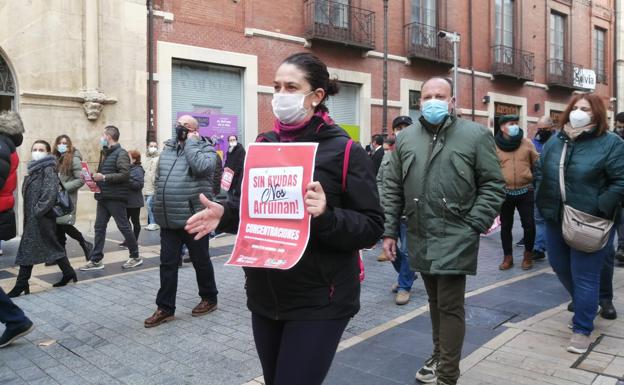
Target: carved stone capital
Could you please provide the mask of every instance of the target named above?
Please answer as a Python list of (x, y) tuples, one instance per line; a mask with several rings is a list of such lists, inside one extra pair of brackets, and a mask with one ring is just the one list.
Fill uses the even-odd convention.
[(111, 104), (116, 103), (116, 99), (107, 97), (105, 94), (97, 90), (88, 90), (80, 93), (80, 96), (83, 102), (83, 108), (88, 119), (94, 121), (98, 119), (102, 111), (105, 104)]

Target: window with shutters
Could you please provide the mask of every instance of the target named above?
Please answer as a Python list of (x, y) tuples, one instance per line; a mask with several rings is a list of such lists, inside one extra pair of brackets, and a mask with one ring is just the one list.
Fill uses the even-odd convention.
[(348, 13), (349, 7), (349, 0), (334, 0), (330, 1), (317, 1), (315, 4), (315, 22), (331, 25), (334, 27), (345, 28), (349, 28), (349, 17)]
[(421, 115), (420, 106), (420, 100), (421, 92), (414, 90), (409, 90), (409, 115), (412, 119), (413, 122), (415, 122), (419, 119)]
[(10, 110), (13, 108), (13, 104), (15, 93), (15, 84), (12, 73), (6, 61), (0, 55), (0, 111), (6, 110)]
[(495, 0), (495, 44), (501, 48), (495, 51), (495, 59), (497, 63), (512, 64), (513, 60), (514, 36), (514, 0)]
[(602, 83), (606, 84), (607, 80), (606, 78), (605, 63), (605, 50), (606, 30), (599, 28), (594, 28), (593, 55), (593, 64), (594, 70), (596, 74), (596, 80), (598, 83)]
[(556, 75), (560, 76), (564, 74), (565, 46), (566, 36), (565, 37), (566, 23), (566, 19), (564, 15), (554, 12), (552, 12), (550, 16), (550, 36), (549, 47), (550, 69), (550, 73)]

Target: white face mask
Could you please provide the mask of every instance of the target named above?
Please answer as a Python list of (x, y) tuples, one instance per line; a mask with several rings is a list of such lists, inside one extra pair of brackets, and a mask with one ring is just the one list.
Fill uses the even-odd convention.
[(579, 109), (570, 112), (569, 118), (570, 124), (573, 128), (577, 128), (586, 126), (591, 123), (591, 118), (586, 112)]
[(238, 143), (237, 141), (232, 141), (230, 142), (229, 143), (229, 147), (232, 148), (236, 147)]
[(153, 154), (157, 152), (158, 150), (158, 148), (156, 147), (149, 147), (148, 149), (148, 153)]
[(47, 154), (46, 152), (34, 151), (32, 153), (32, 159), (33, 161), (37, 161), (42, 159), (47, 156)]
[(296, 93), (276, 93), (273, 95), (272, 104), (273, 112), (276, 118), (282, 123), (291, 125), (294, 124), (299, 123), (304, 120), (309, 111), (309, 109), (304, 108), (304, 100), (306, 96), (312, 93), (312, 91), (306, 94)]

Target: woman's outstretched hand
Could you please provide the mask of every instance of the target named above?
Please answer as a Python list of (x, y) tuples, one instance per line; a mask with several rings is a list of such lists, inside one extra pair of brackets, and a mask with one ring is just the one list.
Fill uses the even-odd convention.
[(200, 201), (205, 208), (188, 219), (186, 224), (185, 229), (189, 234), (196, 234), (194, 238), (195, 240), (199, 240), (216, 229), (224, 213), (224, 207), (218, 203), (210, 201), (204, 194), (200, 194)]
[(326, 196), (320, 182), (316, 181), (308, 184), (306, 193), (304, 197), (304, 201), (308, 212), (310, 214), (315, 218), (321, 215), (326, 211), (327, 207)]

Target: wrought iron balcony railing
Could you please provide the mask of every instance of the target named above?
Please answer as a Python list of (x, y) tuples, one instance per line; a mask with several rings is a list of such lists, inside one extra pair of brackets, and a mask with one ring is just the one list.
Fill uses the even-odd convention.
[(492, 47), (492, 71), (493, 75), (502, 75), (528, 81), (532, 81), (534, 78), (534, 54), (528, 51), (524, 51), (501, 45)]
[(439, 38), (438, 34), (441, 30), (436, 27), (416, 22), (405, 25), (406, 41), (406, 49), (407, 57), (411, 59), (414, 58), (424, 59), (442, 63), (453, 64), (453, 50), (452, 43), (444, 39)]
[(576, 89), (574, 82), (574, 74), (575, 68), (581, 68), (583, 67), (573, 63), (557, 59), (547, 60), (546, 83), (550, 86), (557, 86), (572, 89)]
[(375, 12), (334, 1), (324, 0), (304, 0), (305, 38), (312, 40), (316, 39), (338, 43), (367, 50), (373, 50), (375, 47), (375, 30), (374, 26), (375, 18)]
[(595, 71), (596, 75), (596, 83), (607, 84), (607, 75), (605, 71), (596, 69)]

